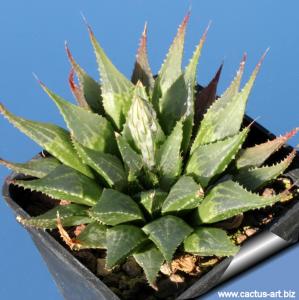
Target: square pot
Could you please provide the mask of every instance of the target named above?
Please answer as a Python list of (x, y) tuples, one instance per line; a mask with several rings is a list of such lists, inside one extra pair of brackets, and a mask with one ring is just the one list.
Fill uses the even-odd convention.
[[(276, 220), (270, 224), (267, 228), (256, 235), (250, 238), (242, 245), (239, 253), (235, 256), (224, 259), (179, 295), (176, 300), (193, 299), (207, 292), (219, 284), (225, 281), (239, 273), (251, 267), (275, 253), (298, 241), (299, 227), (299, 201), (294, 200), (290, 207)], [(104, 283), (82, 264), (47, 232), (39, 229), (30, 228), (26, 228), (35, 244), (43, 257), (62, 294), (66, 300), (119, 300), (119, 297), (114, 294)], [(14, 186), (8, 184), (8, 180), (24, 178), (22, 174), (12, 173), (6, 180), (3, 187), (3, 194), (4, 198), (15, 214), (24, 217), (28, 217), (27, 213), (18, 202), (18, 195)], [(261, 143), (275, 136), (257, 123), (254, 123), (247, 138), (247, 142), (251, 144)], [(299, 180), (299, 154), (297, 154), (287, 174), (293, 181)], [(285, 146), (273, 156), (275, 160), (285, 156), (293, 148), (289, 146)], [(244, 120), (244, 125), (251, 123), (252, 119), (246, 116)]]

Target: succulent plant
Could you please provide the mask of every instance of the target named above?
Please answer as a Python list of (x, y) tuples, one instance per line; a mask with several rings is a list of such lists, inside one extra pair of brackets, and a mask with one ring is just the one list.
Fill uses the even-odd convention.
[[(126, 78), (111, 62), (97, 41), (92, 30), (88, 25), (89, 34), (101, 75), (101, 84), (92, 79), (74, 59), (67, 45), (66, 49), (71, 65), (69, 83), (78, 105), (73, 104), (57, 95), (40, 82), (41, 86), (54, 102), (65, 120), (68, 130), (50, 124), (27, 120), (14, 115), (1, 105), (0, 110), (4, 117), (48, 152), (49, 156), (20, 164), (1, 160), (2, 164), (15, 171), (31, 176), (30, 180), (11, 180), (12, 184), (23, 188), (41, 192), (55, 199), (63, 200), (56, 207), (39, 216), (18, 220), (24, 225), (47, 229), (58, 228), (64, 241), (74, 250), (89, 248), (107, 249), (106, 268), (112, 268), (131, 255), (143, 269), (150, 284), (154, 284), (161, 265), (166, 261), (170, 263), (177, 251), (204, 256), (233, 256), (240, 250), (224, 229), (217, 227), (217, 223), (248, 211), (272, 205), (291, 196), (287, 191), (268, 197), (259, 194), (261, 187), (278, 177), (290, 164), (295, 155), (294, 150), (282, 161), (270, 166), (262, 166), (268, 157), (282, 146), (298, 129), (269, 141), (249, 148), (242, 148), (251, 127), (242, 125), (247, 100), (264, 57), (260, 60), (245, 86), (240, 91), (240, 84), (247, 55), (242, 58), (239, 70), (229, 87), (220, 97), (216, 99), (216, 89), (222, 66), (208, 86), (197, 93), (196, 77), (198, 60), (207, 34), (206, 30), (186, 68), (182, 71), (182, 60), (186, 27), (189, 18), (187, 14), (181, 25), (157, 76), (153, 76), (148, 61), (145, 29), (142, 35), (131, 81)], [(83, 225), (82, 230), (75, 238), (71, 238), (65, 227)], [(78, 85), (74, 80), (77, 75)]]

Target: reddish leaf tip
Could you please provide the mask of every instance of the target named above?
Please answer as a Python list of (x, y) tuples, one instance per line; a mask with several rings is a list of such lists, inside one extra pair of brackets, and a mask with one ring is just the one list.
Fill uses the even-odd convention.
[(11, 179), (7, 180), (8, 185), (9, 184), (13, 184), (14, 186), (17, 182), (18, 181), (14, 179)]
[(70, 87), (71, 91), (77, 100), (81, 98), (80, 91), (79, 87), (75, 84), (75, 80), (74, 75), (75, 77), (75, 72), (73, 68), (71, 68), (68, 80), (69, 82)]
[(147, 27), (148, 29), (147, 20), (144, 25), (144, 27), (142, 35), (145, 39), (147, 35)]
[(213, 21), (209, 21), (209, 22), (206, 28), (205, 29), (203, 34), (200, 40), (200, 43), (202, 43), (206, 40), (208, 32), (211, 26), (212, 22)]
[(72, 62), (73, 61), (73, 57), (69, 47), (68, 48), (68, 44), (66, 40), (65, 42), (65, 49), (67, 53), (67, 55), (70, 61)]
[(244, 52), (240, 63), (239, 72), (243, 72), (244, 70), (247, 59), (247, 54), (248, 53)]
[(146, 51), (147, 35), (147, 23), (145, 23), (144, 30), (143, 30), (139, 45), (139, 47), (137, 53), (137, 58), (140, 54), (141, 55), (142, 52)]
[(213, 80), (217, 82), (218, 84), (221, 74), (224, 64), (224, 62), (222, 62), (215, 75)]
[(180, 26), (179, 27), (179, 32), (180, 34), (184, 32), (187, 25), (189, 21), (191, 15), (191, 11), (189, 10), (185, 16)]
[(260, 59), (256, 67), (256, 68), (258, 71), (263, 62), (270, 49), (269, 47), (268, 47), (263, 54)]
[(204, 32), (204, 37), (206, 37), (208, 32), (211, 27), (212, 23), (212, 21), (211, 19), (208, 23), (208, 24)]
[(92, 39), (94, 38), (94, 34), (92, 29), (87, 20), (87, 19), (83, 13), (82, 12), (80, 13), (82, 18), (84, 22), (87, 27), (91, 40)]
[(12, 164), (8, 161), (2, 158), (0, 158), (0, 164), (1, 164), (6, 167), (9, 168), (11, 165)]
[(1, 102), (0, 105), (0, 113), (3, 114), (5, 110), (5, 108), (3, 104)]
[(69, 75), (69, 83), (72, 91), (74, 91), (76, 89), (76, 85), (74, 81), (74, 77), (75, 73), (73, 68), (71, 68)]
[(32, 74), (35, 79), (40, 85), (44, 86), (43, 82), (39, 79), (37, 75), (33, 72)]
[(295, 128), (289, 132), (287, 133), (283, 136), (282, 137), (285, 141), (289, 140), (291, 138), (299, 131), (299, 127), (298, 127), (296, 128)]
[(189, 21), (191, 14), (191, 8), (190, 6), (183, 20), (184, 25), (185, 24)]
[(257, 117), (253, 120), (252, 121), (246, 128), (250, 128), (255, 122), (256, 124), (256, 121), (261, 117), (259, 116)]

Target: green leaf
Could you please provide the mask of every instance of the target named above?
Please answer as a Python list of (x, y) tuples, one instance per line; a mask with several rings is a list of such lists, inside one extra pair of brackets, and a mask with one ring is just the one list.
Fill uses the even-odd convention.
[(192, 177), (186, 176), (182, 176), (171, 189), (170, 192), (164, 202), (162, 208), (162, 212), (163, 214), (171, 212), (174, 213), (184, 210), (189, 210), (198, 207), (198, 206), (202, 200), (203, 196), (203, 191), (200, 185), (195, 182)]
[(259, 167), (261, 168), (256, 167), (247, 169), (248, 168), (240, 169), (239, 173), (233, 178), (245, 187), (253, 191), (259, 189), (270, 181), (276, 178), (284, 172), (289, 166), (292, 162), (296, 154), (295, 148), (285, 159), (280, 162), (270, 166)]
[(222, 95), (221, 97), (221, 101), (218, 102), (213, 108), (214, 110), (218, 110), (222, 107), (223, 107), (228, 103), (239, 93), (241, 81), (244, 73), (245, 65), (247, 59), (247, 55), (245, 52), (242, 57), (239, 68), (233, 80), (230, 85)]
[(52, 229), (57, 228), (57, 214), (59, 214), (63, 226), (74, 226), (83, 224), (87, 224), (93, 221), (91, 219), (87, 213), (87, 207), (82, 205), (74, 204), (67, 205), (59, 205), (51, 209), (45, 213), (35, 217), (25, 218), (27, 219), (18, 217), (17, 218), (19, 222), (26, 226), (31, 226), (37, 228), (48, 229)]
[[(216, 92), (223, 65), (222, 64), (209, 84), (203, 90), (199, 92), (196, 100), (195, 101), (195, 116), (193, 132), (196, 133), (201, 122), (206, 113), (209, 112), (207, 117), (208, 119), (210, 115), (213, 119), (213, 114), (219, 114), (226, 106), (229, 103), (238, 95), (241, 81), (244, 71), (245, 64), (247, 56), (248, 55), (244, 54), (240, 64), (239, 68), (235, 77), (227, 89), (222, 96), (217, 99)], [(193, 147), (191, 150), (193, 151)]]
[(126, 185), (127, 180), (126, 179), (126, 174), (122, 163), (118, 157), (110, 154), (92, 150), (85, 147), (75, 142), (74, 143), (75, 147), (85, 163), (97, 172), (105, 181), (109, 186), (119, 190), (122, 190)]
[(129, 175), (128, 181), (129, 180), (130, 181), (137, 177), (141, 170), (143, 166), (143, 162), (141, 156), (136, 152), (134, 150), (129, 144), (124, 137), (116, 133), (116, 139), (120, 153), (121, 153), (122, 159), (128, 171)]
[(160, 114), (159, 117), (161, 126), (166, 134), (170, 134), (174, 127), (177, 121), (179, 121), (186, 112), (188, 107), (187, 103), (188, 95), (188, 91), (186, 83), (185, 84), (184, 74), (181, 74), (177, 79), (162, 96), (159, 102), (159, 110)]
[(166, 139), (162, 146), (161, 146), (157, 152), (157, 167), (160, 173), (160, 179), (161, 184), (165, 189), (169, 189), (169, 188), (181, 173), (182, 165), (181, 148), (183, 137), (183, 125), (181, 120), (176, 125), (172, 132)]
[[(244, 54), (240, 64), (239, 68), (235, 77), (223, 95), (216, 100), (216, 91), (221, 71), (222, 71), (222, 64), (217, 72), (215, 76), (206, 88), (205, 88), (198, 94), (198, 98), (195, 102), (195, 116), (194, 133), (198, 132), (198, 128), (202, 121), (203, 117), (207, 119), (213, 119), (213, 114), (217, 115), (221, 114), (221, 111), (225, 109), (228, 103), (232, 102), (234, 98), (238, 95), (241, 81), (244, 71), (245, 64), (247, 56)], [(195, 148), (198, 143), (197, 141), (194, 146)], [(218, 126), (221, 126), (220, 121)], [(217, 121), (217, 118), (214, 119)]]
[(156, 280), (157, 275), (164, 261), (164, 258), (162, 254), (154, 244), (150, 244), (145, 247), (137, 252), (136, 251), (133, 255), (136, 261), (143, 269), (147, 279), (150, 284), (154, 284)]
[[(102, 101), (103, 101), (101, 94), (101, 88), (98, 82), (97, 82), (91, 77), (86, 73), (84, 69), (80, 67), (73, 57), (67, 45), (65, 45), (68, 57), (72, 67), (72, 71), (70, 75), (69, 80), (72, 91), (80, 106), (86, 109), (91, 109), (92, 111), (101, 115), (106, 115), (104, 110)], [(76, 86), (73, 79), (73, 72), (74, 70), (78, 78), (80, 87)]]
[(185, 80), (187, 84), (191, 84), (194, 89), (194, 87), (195, 86), (197, 79), (196, 81), (197, 68), (199, 59), (201, 55), (202, 48), (205, 42), (210, 25), (211, 24), (209, 24), (201, 38), (194, 52), (192, 57), (189, 62), (185, 70)]
[(160, 212), (163, 203), (167, 196), (167, 193), (157, 189), (141, 192), (140, 197), (140, 203), (144, 208), (150, 216), (157, 216)]
[(177, 79), (180, 75), (182, 71), (181, 69), (184, 46), (184, 43), (186, 28), (190, 15), (188, 12), (178, 29), (177, 34), (172, 43), (168, 52), (165, 60), (158, 74), (159, 78), (159, 82), (161, 87), (162, 93), (168, 90), (168, 89)]
[(119, 225), (108, 229), (106, 237), (107, 237), (107, 268), (111, 268), (120, 262), (127, 257), (132, 253), (143, 243), (148, 239), (141, 229), (135, 226), (131, 225)]
[(7, 118), (9, 122), (33, 140), (38, 144), (44, 149), (55, 157), (64, 164), (71, 167), (88, 176), (92, 178), (94, 177), (90, 169), (79, 160), (77, 154), (72, 145), (69, 133), (64, 129), (55, 125), (46, 123), (31, 121), (18, 117), (12, 114), (0, 103), (0, 112)]
[(136, 95), (137, 95), (141, 98), (147, 101), (150, 101), (149, 97), (147, 93), (146, 88), (141, 81), (138, 81), (135, 86), (134, 93)]
[(113, 129), (110, 123), (103, 117), (89, 111), (83, 108), (70, 103), (59, 96), (50, 91), (46, 86), (42, 84), (42, 86), (46, 93), (48, 94), (58, 107), (71, 133), (76, 139), (80, 143), (85, 146), (93, 150), (106, 152), (115, 153), (117, 148), (115, 140), (114, 135)]
[(1, 164), (12, 170), (17, 173), (21, 173), (25, 175), (33, 176), (34, 177), (41, 178), (45, 176), (54, 170), (57, 166), (61, 165), (59, 161), (56, 158), (52, 157), (47, 157), (43, 158), (39, 158), (33, 159), (28, 162), (24, 163), (14, 163), (1, 159), (0, 160), (0, 164)]
[(190, 141), (192, 136), (192, 132), (194, 124), (194, 96), (195, 88), (189, 84), (188, 83), (187, 89), (186, 110), (182, 118), (183, 122), (183, 134), (182, 149), (185, 154), (189, 151), (190, 145)]
[(80, 106), (84, 108), (89, 111), (91, 111), (91, 110), (88, 104), (85, 99), (83, 91), (80, 86), (78, 86), (75, 82), (75, 73), (74, 69), (71, 69), (69, 75), (68, 79), (70, 88), (72, 93), (78, 104)]
[(160, 110), (160, 108), (159, 103), (162, 96), (162, 92), (160, 84), (160, 78), (158, 77), (155, 78), (154, 88), (152, 93), (151, 102), (153, 105), (153, 107), (158, 114)]
[(150, 223), (143, 227), (144, 232), (149, 235), (149, 239), (153, 241), (158, 248), (160, 250), (167, 261), (171, 261), (173, 256), (175, 252), (178, 247), (182, 242), (193, 230), (190, 226), (186, 224), (183, 220), (177, 217), (168, 215), (170, 216), (165, 216), (158, 219)]
[(103, 101), (103, 105), (106, 112), (111, 118), (114, 121), (116, 128), (121, 129), (125, 121), (127, 113), (130, 107), (131, 103), (131, 98), (133, 90), (133, 85), (123, 74), (119, 72), (106, 55), (100, 45), (97, 41), (90, 27), (89, 28), (90, 38), (92, 43), (98, 64), (101, 77), (101, 86)]
[(217, 88), (221, 73), (222, 72), (223, 64), (221, 64), (215, 75), (206, 87), (205, 87), (200, 91), (197, 92), (195, 99), (194, 110), (195, 110), (194, 117), (194, 132), (197, 132), (199, 126), (202, 119), (204, 115), (207, 111), (209, 107), (213, 104), (216, 99), (217, 95)]
[(141, 81), (144, 86), (150, 91), (153, 89), (154, 85), (154, 80), (152, 72), (148, 61), (147, 48), (147, 24), (145, 24), (144, 31), (143, 31), (136, 57), (136, 59), (132, 76), (131, 80), (135, 84), (139, 81)]
[(291, 196), (284, 192), (275, 196), (267, 197), (252, 193), (246, 190), (239, 184), (231, 180), (227, 180), (227, 181), (220, 183), (210, 190), (199, 207), (195, 217), (199, 223), (212, 223), (224, 220), (250, 210), (264, 208), (268, 206), (272, 206), (272, 205)]
[(63, 165), (59, 166), (53, 171), (46, 176), (40, 179), (32, 180), (24, 181), (26, 180), (13, 180), (12, 183), (18, 186), (35, 191), (41, 192), (47, 195), (56, 199), (65, 200), (76, 203), (85, 205), (92, 206), (97, 202), (100, 196), (102, 191), (98, 184), (94, 181), (86, 176), (80, 173), (75, 170)]
[(106, 242), (106, 237), (107, 227), (97, 222), (93, 222), (89, 224), (84, 228), (84, 229), (75, 239), (75, 240), (78, 244), (81, 250), (82, 249), (104, 249), (107, 247)]
[(249, 128), (245, 128), (238, 134), (220, 141), (215, 142), (210, 144), (202, 145), (197, 147), (191, 156), (186, 168), (186, 173), (195, 177), (198, 182), (205, 188), (209, 183), (215, 176), (219, 175), (226, 169), (229, 164), (234, 158), (245, 140), (249, 130)]
[(156, 175), (155, 170), (151, 171), (145, 168), (143, 168), (140, 177), (137, 179), (140, 179), (140, 182), (144, 188), (145, 189), (159, 188), (159, 178), (157, 174)]
[(150, 103), (141, 98), (135, 94), (132, 105), (129, 111), (128, 115), (127, 124), (135, 144), (140, 151), (144, 162), (147, 167), (151, 170), (155, 165), (155, 158), (156, 146), (164, 140), (164, 134), (161, 129), (157, 120), (155, 111), (153, 109)]
[[(184, 154), (189, 150), (190, 140), (192, 136), (192, 132), (194, 124), (194, 120), (196, 116), (194, 111), (195, 107), (194, 108), (195, 98), (194, 100), (197, 81), (196, 78), (198, 61), (200, 56), (203, 45), (205, 41), (209, 26), (208, 26), (195, 50), (191, 59), (185, 70), (184, 77), (185, 82), (186, 90), (181, 92), (183, 96), (185, 92), (185, 99), (183, 102), (185, 106), (185, 110), (183, 116), (184, 123), (183, 130), (183, 136), (182, 147)], [(174, 95), (174, 99), (176, 99), (177, 95)]]
[(243, 89), (243, 90), (233, 97), (224, 100), (222, 105), (223, 98), (221, 97), (215, 101), (204, 116), (194, 142), (191, 149), (191, 153), (200, 145), (207, 144), (237, 134), (240, 129), (243, 119), (248, 98), (261, 65), (264, 55), (254, 70), (250, 78)]
[(217, 228), (205, 227), (199, 227), (189, 236), (185, 239), (184, 244), (184, 250), (190, 253), (202, 256), (233, 256), (237, 254), (240, 248), (234, 244), (227, 235), (226, 231), (222, 229)]
[(270, 141), (247, 148), (241, 149), (237, 156), (236, 161), (236, 165), (237, 169), (252, 167), (260, 167), (270, 156), (272, 154), (278, 150), (291, 138), (299, 131), (299, 128), (296, 128), (282, 136), (280, 136)]
[(89, 213), (91, 217), (98, 221), (108, 225), (112, 225), (112, 226), (132, 221), (142, 220), (144, 219), (141, 211), (138, 206), (135, 202), (131, 197), (127, 195), (111, 189), (104, 189), (103, 193), (97, 203), (92, 209)]

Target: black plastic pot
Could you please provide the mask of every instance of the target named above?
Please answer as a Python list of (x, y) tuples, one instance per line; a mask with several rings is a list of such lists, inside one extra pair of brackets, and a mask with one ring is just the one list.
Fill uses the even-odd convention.
[[(227, 258), (217, 265), (186, 290), (177, 298), (178, 300), (189, 299), (193, 299), (207, 292), (216, 286), (243, 271), (253, 266), (259, 262), (288, 246), (297, 242), (299, 233), (299, 201), (294, 201), (292, 206), (265, 230), (253, 237), (248, 239), (241, 248), (240, 252), (234, 257)], [(73, 256), (48, 233), (42, 230), (30, 228), (26, 228), (45, 261), (61, 292), (65, 299), (70, 300), (115, 300), (119, 299), (105, 284), (83, 265)], [(15, 187), (8, 184), (8, 180), (22, 177), (22, 175), (13, 173), (6, 180), (3, 187), (3, 192), (4, 198), (12, 209), (15, 215), (28, 216), (24, 209), (19, 205), (14, 192)], [(259, 143), (275, 136), (256, 122), (252, 127), (248, 140), (249, 143)], [(297, 154), (291, 167), (288, 174), (295, 181), (299, 179), (299, 154)], [(282, 150), (277, 153), (275, 159), (282, 157), (293, 148), (289, 146), (285, 146)], [(253, 120), (247, 116), (244, 121), (244, 125), (249, 123)]]

